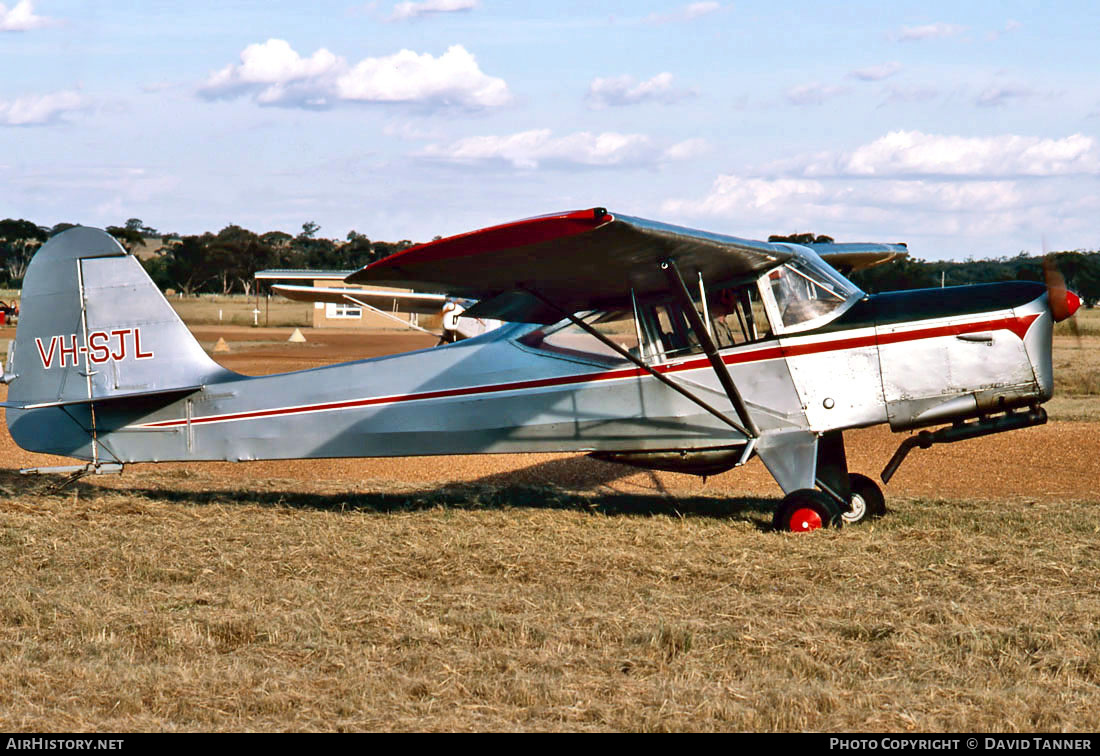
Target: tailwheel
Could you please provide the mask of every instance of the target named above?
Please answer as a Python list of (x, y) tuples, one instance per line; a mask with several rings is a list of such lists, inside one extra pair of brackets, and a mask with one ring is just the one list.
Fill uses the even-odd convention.
[(849, 475), (851, 495), (849, 511), (843, 513), (842, 518), (845, 524), (855, 524), (881, 517), (885, 514), (886, 509), (884, 496), (879, 486), (872, 479), (857, 473), (853, 473)]
[(804, 532), (826, 527), (840, 527), (842, 523), (842, 514), (837, 504), (828, 496), (814, 489), (800, 489), (789, 494), (782, 500), (773, 517), (773, 525), (777, 530), (792, 532)]

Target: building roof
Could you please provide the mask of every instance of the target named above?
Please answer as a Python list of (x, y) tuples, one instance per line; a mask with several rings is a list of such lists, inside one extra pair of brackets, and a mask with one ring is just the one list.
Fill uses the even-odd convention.
[(313, 281), (320, 280), (343, 281), (346, 277), (356, 271), (350, 270), (300, 269), (271, 269), (258, 271), (254, 275), (254, 280), (281, 280), (285, 281), (296, 280), (309, 280)]

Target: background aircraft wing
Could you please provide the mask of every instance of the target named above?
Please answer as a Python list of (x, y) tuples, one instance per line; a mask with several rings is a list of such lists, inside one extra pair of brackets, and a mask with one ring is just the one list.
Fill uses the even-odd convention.
[(816, 251), (828, 264), (845, 274), (882, 264), (908, 255), (907, 247), (903, 244), (853, 243), (832, 243), (828, 244), (810, 244), (804, 245)]
[(438, 315), (449, 298), (442, 294), (355, 288), (318, 287), (294, 285), (276, 285), (271, 288), (274, 293), (296, 301), (353, 304), (367, 304), (386, 311), (396, 310), (401, 312)]
[(736, 238), (611, 213), (597, 208), (527, 219), (422, 244), (373, 263), (347, 277), (346, 282), (409, 286), (418, 290), (445, 292), (480, 300), (466, 315), (529, 322), (555, 322), (561, 316), (528, 292), (536, 292), (567, 312), (606, 307), (629, 306), (632, 291), (639, 297), (668, 290), (668, 279), (658, 263), (672, 256), (688, 284), (702, 275), (708, 285), (751, 276), (790, 258), (792, 253), (779, 245)]

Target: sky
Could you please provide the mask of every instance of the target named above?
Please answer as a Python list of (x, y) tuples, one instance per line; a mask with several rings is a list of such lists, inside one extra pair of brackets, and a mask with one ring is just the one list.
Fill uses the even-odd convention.
[(260, 232), (320, 224), (320, 236), (342, 240), (352, 229), (373, 239), (423, 241), (535, 215), (590, 207), (748, 238), (808, 231), (847, 241), (907, 242), (913, 256), (927, 260), (1001, 257), (1028, 251), (1100, 248), (1100, 16), (1091, 2), (722, 2), (534, 2), (485, 0), (191, 2), (52, 0), (4, 0), (0, 5), (0, 215), (48, 225), (67, 222), (103, 227), (138, 218), (162, 232), (199, 233), (235, 224)]

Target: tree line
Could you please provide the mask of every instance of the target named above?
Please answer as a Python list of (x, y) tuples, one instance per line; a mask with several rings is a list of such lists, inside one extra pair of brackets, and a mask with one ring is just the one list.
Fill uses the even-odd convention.
[[(254, 272), (272, 268), (348, 270), (357, 268), (414, 245), (412, 241), (375, 241), (353, 230), (341, 241), (318, 237), (319, 225), (307, 221), (296, 236), (280, 231), (257, 233), (233, 224), (217, 232), (186, 236), (173, 233), (161, 233), (133, 217), (120, 226), (108, 226), (106, 230), (131, 252), (153, 240), (153, 252), (141, 261), (157, 286), (189, 294), (206, 293), (254, 293)], [(1014, 280), (1043, 280), (1043, 256), (1021, 253), (1015, 256), (981, 260), (935, 262), (909, 257), (853, 273), (850, 278), (865, 291), (874, 292)], [(0, 288), (19, 288), (28, 263), (36, 250), (52, 236), (74, 226), (68, 222), (45, 228), (25, 219), (0, 220)], [(1064, 276), (1068, 287), (1078, 293), (1089, 307), (1100, 303), (1100, 251), (1058, 251), (1050, 256)], [(769, 241), (790, 241), (798, 243), (831, 243), (831, 237), (811, 234), (769, 237)]]
[[(1032, 255), (1022, 252), (1015, 256), (981, 260), (951, 261), (927, 261), (910, 256), (849, 274), (849, 278), (862, 289), (869, 293), (1017, 280), (1044, 281), (1043, 264), (1048, 258), (1064, 276), (1067, 288), (1076, 292), (1088, 307), (1100, 303), (1100, 251), (1058, 251), (1047, 255)], [(769, 236), (769, 241), (824, 244), (835, 241), (830, 237), (807, 233)]]
[(1100, 300), (1100, 251), (1061, 251), (1042, 256), (1021, 253), (1013, 257), (982, 260), (928, 262), (915, 258), (905, 258), (852, 273), (849, 278), (862, 289), (870, 293), (895, 290), (925, 288), (1016, 280), (1044, 281), (1043, 264), (1047, 257), (1064, 276), (1067, 288), (1076, 292), (1087, 306), (1095, 306)]
[[(172, 289), (188, 295), (202, 293), (254, 293), (256, 271), (273, 268), (336, 270), (355, 269), (414, 245), (409, 239), (396, 242), (375, 241), (353, 230), (341, 241), (319, 237), (320, 226), (312, 221), (303, 224), (301, 232), (293, 235), (280, 231), (257, 233), (236, 225), (229, 225), (218, 232), (193, 235), (160, 232), (133, 217), (120, 226), (109, 226), (105, 229), (129, 251), (152, 245), (151, 253), (138, 258), (155, 283), (162, 289)], [(74, 226), (68, 222), (45, 228), (26, 220), (0, 220), (0, 286), (19, 289), (28, 263), (36, 250), (51, 237)]]

